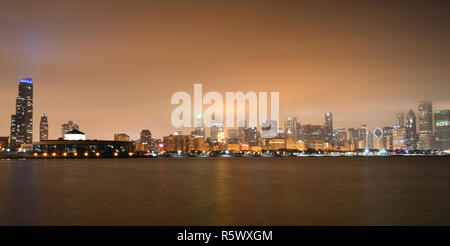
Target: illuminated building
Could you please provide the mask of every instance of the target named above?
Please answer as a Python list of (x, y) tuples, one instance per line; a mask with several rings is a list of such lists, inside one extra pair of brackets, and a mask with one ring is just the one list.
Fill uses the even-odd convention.
[(417, 148), (417, 144), (418, 140), (416, 122), (416, 117), (413, 111), (411, 109), (407, 114), (405, 127), (406, 133), (406, 138), (405, 136), (406, 144), (407, 148), (410, 150), (416, 150)]
[(250, 128), (246, 128), (244, 132), (244, 143), (248, 143), (249, 144), (252, 146), (254, 145), (258, 145), (259, 133), (256, 127), (252, 127)]
[(261, 126), (262, 124), (262, 132), (261, 137), (264, 138), (276, 138), (277, 136), (277, 129), (278, 131), (277, 121), (273, 120), (263, 120)]
[(20, 81), (18, 88), (18, 96), (16, 99), (16, 104), (15, 115), (11, 115), (11, 126), (10, 133), (11, 141), (10, 143), (11, 149), (15, 149), (19, 148), (23, 144), (32, 144), (33, 122), (33, 82), (31, 78), (25, 78)]
[(296, 117), (288, 117), (286, 121), (285, 122), (285, 132), (286, 134), (289, 130), (293, 135), (294, 139), (297, 140), (299, 139), (299, 130), (300, 126), (298, 122)]
[(41, 116), (40, 125), (40, 141), (48, 140), (49, 136), (48, 119), (46, 114), (44, 114)]
[(308, 149), (318, 149), (318, 146), (323, 147), (324, 139), (324, 130), (322, 126), (320, 125), (305, 124), (307, 125), (303, 125), (303, 139), (305, 143), (305, 147)]
[(435, 149), (438, 150), (449, 150), (450, 148), (450, 110), (437, 110), (439, 111), (435, 111), (435, 121), (434, 119), (435, 125), (434, 123), (435, 129)]
[(396, 150), (401, 149), (405, 149), (407, 148), (406, 143), (406, 129), (403, 127), (398, 126), (394, 126), (393, 131), (393, 149)]
[(79, 126), (78, 124), (74, 124), (73, 121), (68, 121), (68, 122), (62, 125), (62, 137), (64, 137), (64, 135), (68, 132), (72, 131), (73, 130), (79, 130)]
[(418, 149), (423, 150), (429, 150), (433, 149), (433, 135), (432, 104), (431, 102), (420, 102), (418, 106), (419, 116), (419, 121), (418, 119), (419, 127), (419, 140)]
[[(82, 157), (92, 157), (96, 156), (107, 157), (113, 157), (115, 153), (123, 154), (127, 154), (133, 151), (133, 146), (131, 142), (115, 141), (93, 140), (47, 140), (38, 142), (32, 144), (33, 146), (33, 152), (38, 153), (53, 153), (58, 156), (66, 156), (73, 157), (77, 156)], [(81, 153), (85, 153), (82, 156)]]
[(296, 144), (295, 145), (297, 150), (302, 151), (306, 150), (304, 141), (302, 140), (297, 140)]
[(155, 146), (150, 145), (152, 144), (152, 137), (150, 130), (146, 129), (143, 129), (140, 133), (140, 138), (138, 142), (137, 149), (137, 150), (145, 152), (149, 152), (150, 150), (151, 149), (155, 147)]
[(0, 137), (0, 151), (2, 151), (6, 150), (9, 146), (9, 137)]
[(272, 139), (268, 139), (268, 142), (269, 150), (273, 150), (275, 151), (281, 149), (285, 149), (286, 145), (285, 139), (283, 138), (274, 138)]
[(219, 122), (213, 122), (212, 124), (211, 122), (210, 135), (210, 140), (212, 143), (216, 143), (218, 141), (219, 133), (219, 132), (223, 132), (223, 123)]
[(368, 148), (367, 143), (368, 145), (367, 136), (367, 125), (361, 125), (358, 130), (358, 139), (359, 137), (358, 147), (359, 149), (363, 149)]
[(291, 150), (296, 149), (296, 145), (295, 145), (297, 140), (295, 139), (294, 134), (290, 129), (287, 129), (286, 134), (286, 139), (285, 144), (286, 142), (286, 147), (284, 148)]
[(218, 134), (218, 142), (220, 143), (224, 143), (225, 141), (225, 133), (222, 129), (222, 131), (219, 131)]
[(82, 132), (78, 130), (74, 129), (74, 130), (67, 132), (64, 136), (64, 140), (69, 140), (73, 141), (86, 140), (86, 135)]
[(178, 152), (178, 151), (182, 152), (195, 151), (196, 147), (195, 145), (196, 139), (195, 137), (186, 135), (171, 135), (163, 137), (164, 150), (168, 152)]
[(240, 152), (241, 150), (241, 145), (238, 143), (234, 143), (232, 144), (227, 144), (227, 145), (226, 149), (231, 152)]
[(397, 113), (396, 118), (397, 116), (397, 121), (396, 125), (400, 127), (404, 127), (404, 113), (400, 112), (401, 113)]
[(331, 112), (327, 112), (326, 114), (325, 112), (325, 120), (324, 127), (325, 141), (329, 143), (331, 143), (333, 139), (333, 116)]
[(198, 137), (202, 137), (204, 140), (206, 136), (205, 135), (205, 129), (202, 127), (197, 127), (193, 130), (195, 131), (191, 131), (191, 136)]
[(383, 132), (378, 128), (376, 128), (373, 133), (373, 149), (375, 149), (379, 150), (384, 149), (383, 140)]
[(349, 149), (352, 150), (356, 150), (358, 148), (359, 136), (359, 130), (356, 128), (350, 128), (348, 129), (349, 137)]
[(124, 133), (117, 133), (119, 134), (114, 134), (114, 141), (124, 141), (129, 142), (130, 140), (130, 136)]
[(383, 145), (384, 149), (388, 150), (392, 150), (393, 148), (393, 127), (383, 127), (383, 135), (382, 137), (383, 141)]

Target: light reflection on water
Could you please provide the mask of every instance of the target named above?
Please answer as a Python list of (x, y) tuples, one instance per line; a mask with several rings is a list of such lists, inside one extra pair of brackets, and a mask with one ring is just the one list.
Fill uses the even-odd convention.
[(180, 159), (119, 159), (59, 160), (0, 160), (0, 225), (450, 225), (450, 168), (448, 157), (388, 157), (383, 159), (366, 157), (308, 157), (302, 158), (266, 158)]

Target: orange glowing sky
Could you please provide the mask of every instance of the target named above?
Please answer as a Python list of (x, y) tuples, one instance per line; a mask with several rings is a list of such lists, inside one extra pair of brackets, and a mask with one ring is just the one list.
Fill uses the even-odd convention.
[(150, 129), (155, 137), (161, 137), (176, 130), (170, 124), (170, 113), (176, 107), (170, 104), (171, 95), (177, 91), (187, 91), (192, 94), (194, 83), (202, 83), (205, 91), (280, 91), (280, 116), (296, 115), (300, 122), (322, 124), (325, 111), (334, 112), (334, 126), (355, 127), (365, 123), (371, 128), (394, 125), (396, 112), (417, 111), (417, 101), (425, 99), (433, 100), (435, 109), (450, 109), (450, 29), (449, 4), (444, 1), (422, 2), (362, 1), (350, 5), (343, 1), (235, 1), (136, 1), (11, 1), (2, 4), (0, 11), (0, 136), (8, 136), (19, 78), (32, 77), (35, 82), (35, 113), (34, 140), (38, 138), (39, 118), (42, 113), (48, 114), (51, 140), (60, 137), (61, 124), (69, 119), (78, 123), (89, 139), (112, 139), (114, 133), (124, 132), (136, 139), (141, 129)]

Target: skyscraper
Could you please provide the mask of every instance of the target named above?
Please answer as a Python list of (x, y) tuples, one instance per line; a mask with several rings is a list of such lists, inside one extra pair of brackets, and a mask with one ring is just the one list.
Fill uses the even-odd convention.
[(410, 150), (416, 150), (417, 148), (417, 141), (418, 141), (416, 125), (416, 117), (413, 111), (411, 110), (407, 113), (405, 129), (406, 130), (406, 134), (405, 138), (406, 142), (406, 147)]
[(418, 106), (419, 116), (419, 144), (418, 148), (421, 150), (429, 150), (433, 149), (433, 134), (432, 103), (430, 102), (420, 102)]
[(383, 146), (385, 149), (392, 150), (393, 148), (393, 127), (383, 127), (383, 136), (382, 134), (383, 142)]
[(395, 150), (404, 149), (407, 147), (405, 143), (405, 141), (406, 131), (404, 127), (396, 126), (393, 129), (393, 149)]
[(438, 110), (440, 111), (435, 111), (435, 149), (440, 150), (449, 150), (450, 148), (450, 110)]
[(404, 113), (402, 112), (398, 113), (397, 114), (397, 121), (396, 125), (400, 127), (404, 127)]
[(68, 123), (66, 123), (62, 124), (62, 137), (64, 137), (67, 132), (69, 132), (73, 130), (79, 130), (79, 126), (78, 124), (74, 124), (73, 121), (68, 121)]
[(44, 114), (41, 116), (40, 125), (40, 141), (43, 141), (48, 140), (49, 136), (48, 119), (46, 114)]
[(11, 116), (11, 130), (10, 134), (11, 140), (11, 148), (15, 149), (19, 148), (21, 144), (28, 144), (32, 143), (33, 121), (33, 83), (32, 78), (25, 78), (20, 81), (18, 89), (18, 96), (16, 99), (16, 114)]
[(368, 143), (367, 138), (367, 125), (361, 125), (359, 128), (359, 135), (358, 133), (359, 140), (357, 148), (361, 149), (366, 148), (368, 148), (367, 143)]
[(292, 133), (295, 140), (299, 140), (300, 138), (300, 133), (299, 135), (301, 125), (297, 122), (297, 118), (295, 117), (288, 117), (286, 121), (285, 122), (285, 132), (286, 134), (289, 130)]
[(333, 139), (333, 117), (331, 112), (327, 112), (325, 115), (325, 122), (324, 126), (325, 136), (325, 141), (331, 143)]
[(277, 121), (273, 120), (263, 120), (262, 123), (262, 132), (261, 137), (264, 138), (276, 138), (277, 136), (277, 129), (278, 131)]

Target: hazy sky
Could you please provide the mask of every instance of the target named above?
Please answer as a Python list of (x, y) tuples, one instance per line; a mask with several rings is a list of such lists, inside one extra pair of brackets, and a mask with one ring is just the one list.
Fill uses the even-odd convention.
[(351, 127), (367, 124), (371, 128), (394, 124), (396, 111), (417, 110), (417, 101), (424, 99), (432, 100), (436, 109), (450, 108), (450, 5), (444, 1), (425, 1), (421, 2), (363, 1), (351, 4), (344, 1), (222, 1), (91, 1), (15, 1), (2, 2), (0, 13), (0, 137), (9, 135), (10, 115), (14, 113), (18, 80), (31, 76), (35, 82), (34, 140), (38, 140), (39, 118), (42, 113), (48, 114), (51, 140), (60, 137), (61, 124), (68, 120), (76, 121), (89, 138), (112, 139), (114, 133), (124, 132), (136, 138), (141, 129), (150, 129), (155, 137), (161, 137), (175, 130), (170, 123), (170, 115), (175, 106), (170, 104), (171, 95), (177, 91), (186, 91), (192, 94), (194, 83), (203, 83), (203, 91), (280, 91), (280, 116), (296, 115), (301, 123), (322, 124), (326, 110), (334, 113), (334, 126)]

